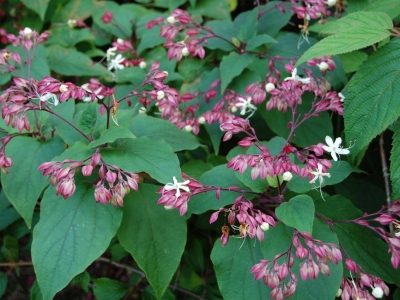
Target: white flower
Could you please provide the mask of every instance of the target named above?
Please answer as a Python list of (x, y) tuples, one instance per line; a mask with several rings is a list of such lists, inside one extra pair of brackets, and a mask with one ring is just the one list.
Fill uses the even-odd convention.
[(333, 142), (332, 138), (328, 136), (326, 136), (325, 141), (328, 146), (325, 145), (321, 147), (327, 152), (330, 152), (332, 157), (334, 161), (337, 161), (338, 159), (337, 155), (346, 155), (350, 153), (350, 151), (348, 148), (344, 148), (340, 147), (342, 140), (340, 137), (336, 138), (335, 142)]
[(48, 102), (50, 104), (54, 104), (52, 105), (57, 106), (59, 103), (59, 101), (56, 95), (52, 93), (46, 92), (48, 93), (41, 94), (43, 95), (39, 97), (39, 100), (42, 102)]
[(324, 181), (323, 176), (330, 178), (330, 174), (328, 173), (323, 173), (322, 170), (323, 167), (322, 164), (318, 163), (318, 169), (315, 171), (311, 171), (310, 173), (315, 176), (310, 182), (312, 184), (314, 184), (318, 178), (320, 185), (320, 187), (321, 187)]
[(111, 57), (111, 56), (115, 56), (116, 53), (115, 52), (117, 49), (117, 47), (111, 47), (113, 48), (109, 48), (106, 52), (106, 57), (107, 61), (110, 61)]
[(109, 62), (108, 70), (111, 71), (113, 69), (120, 69), (120, 70), (124, 69), (124, 65), (120, 64), (126, 59), (120, 54), (119, 53), (116, 57)]
[(274, 84), (269, 82), (269, 83), (266, 84), (265, 88), (267, 92), (271, 92), (274, 88), (275, 90), (275, 86)]
[(164, 190), (168, 191), (172, 190), (176, 190), (175, 196), (178, 198), (181, 194), (180, 195), (180, 190), (186, 191), (186, 192), (190, 193), (190, 191), (189, 187), (185, 186), (186, 185), (190, 183), (190, 180), (187, 180), (183, 182), (179, 183), (174, 175), (173, 179), (174, 183), (168, 183), (164, 186)]
[(284, 172), (283, 175), (283, 180), (288, 182), (289, 181), (293, 178), (293, 176), (291, 172)]
[(383, 296), (383, 291), (381, 287), (375, 287), (374, 289), (373, 287), (372, 294), (373, 296), (377, 298), (382, 298)]
[(165, 95), (165, 93), (161, 90), (159, 91), (157, 91), (157, 99), (160, 100), (164, 99)]
[(340, 96), (340, 102), (342, 102), (343, 103), (345, 99), (345, 96), (340, 92), (341, 93), (338, 93), (339, 98)]
[(311, 79), (312, 78), (304, 78), (304, 79), (298, 76), (297, 73), (297, 68), (294, 68), (292, 72), (291, 77), (288, 77), (284, 79), (284, 81), (293, 80), (296, 82), (302, 82), (300, 83), (306, 84), (310, 83)]
[[(88, 88), (89, 84), (90, 83), (85, 83), (87, 84), (83, 84), (81, 87), (85, 90), (91, 93), (94, 93), (98, 99), (102, 99), (105, 97), (102, 95), (98, 95), (99, 92), (100, 94), (100, 92), (102, 88), (103, 87), (100, 87), (95, 91), (94, 92)], [(91, 102), (91, 96), (88, 96), (81, 99), (85, 102)]]
[(28, 38), (29, 40), (30, 38), (31, 37), (33, 32), (32, 29), (31, 29), (28, 27), (26, 27), (23, 31), (24, 36)]
[(252, 99), (250, 96), (245, 99), (241, 97), (240, 97), (237, 99), (241, 102), (236, 104), (235, 105), (235, 106), (241, 108), (240, 113), (241, 115), (245, 115), (247, 113), (247, 109), (248, 110), (252, 112), (254, 112), (258, 108), (251, 103)]

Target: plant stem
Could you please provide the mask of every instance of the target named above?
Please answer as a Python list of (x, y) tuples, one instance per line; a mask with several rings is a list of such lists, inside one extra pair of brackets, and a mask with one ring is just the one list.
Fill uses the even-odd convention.
[[(380, 154), (382, 166), (382, 170), (385, 188), (386, 194), (386, 199), (388, 207), (391, 203), (390, 181), (388, 170), (387, 163), (384, 146), (384, 132), (382, 132), (380, 136), (379, 142)], [(390, 231), (392, 234), (393, 232), (393, 225), (391, 224), (389, 225)]]

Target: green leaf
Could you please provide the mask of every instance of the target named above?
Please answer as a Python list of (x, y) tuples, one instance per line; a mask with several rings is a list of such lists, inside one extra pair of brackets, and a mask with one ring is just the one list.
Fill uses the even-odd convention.
[(117, 148), (105, 148), (100, 151), (103, 159), (106, 163), (119, 166), (125, 171), (132, 172), (145, 172), (161, 183), (167, 183), (172, 181), (174, 175), (178, 180), (182, 179), (178, 160), (171, 147), (167, 143), (162, 140), (151, 140), (146, 137), (139, 137), (139, 138), (126, 141)]
[(306, 232), (312, 235), (312, 230), (314, 219), (314, 214), (315, 210), (314, 203), (311, 197), (307, 195), (299, 195), (294, 197), (287, 202), (282, 203), (276, 210), (276, 215), (285, 225), (290, 226), (296, 229), (301, 232)]
[(270, 36), (265, 34), (261, 34), (263, 35), (258, 35), (252, 39), (247, 42), (246, 49), (249, 50), (253, 50), (258, 47), (262, 45), (273, 43), (277, 43), (277, 41)]
[(77, 275), (73, 278), (72, 283), (80, 285), (81, 288), (87, 293), (89, 290), (90, 279), (91, 279), (90, 275), (87, 270)]
[(347, 53), (341, 54), (340, 53), (339, 57), (343, 65), (345, 72), (348, 73), (354, 72), (358, 70), (361, 65), (368, 57), (369, 56), (365, 53), (360, 51), (355, 51)]
[(115, 299), (115, 300), (122, 299), (127, 292), (128, 292), (128, 288), (127, 287), (124, 283), (114, 280), (107, 278), (99, 278), (93, 280), (94, 285), (93, 287), (93, 291), (95, 296), (98, 300), (102, 300)]
[(377, 43), (390, 36), (390, 32), (386, 29), (381, 28), (355, 27), (350, 30), (338, 33), (332, 36), (327, 37), (306, 51), (301, 58), (297, 61), (295, 66), (298, 66), (302, 63), (313, 58), (317, 58), (323, 56), (340, 54), (364, 48), (373, 44)]
[(100, 76), (108, 74), (109, 71), (103, 66), (99, 64), (95, 64), (89, 57), (82, 53), (74, 49), (70, 48), (64, 48), (58, 45), (53, 45), (48, 48), (48, 60), (50, 69), (62, 75), (71, 76)]
[(135, 136), (140, 137), (146, 137), (154, 141), (159, 140), (163, 140), (170, 145), (174, 152), (185, 150), (191, 150), (195, 149), (200, 146), (195, 136), (185, 131), (178, 128), (173, 124), (165, 120), (144, 115), (139, 115), (134, 117), (132, 122), (129, 128)]
[(60, 155), (56, 157), (54, 157), (53, 161), (62, 161), (66, 159), (71, 159), (77, 161), (82, 161), (87, 159), (92, 156), (95, 152), (95, 149), (92, 149), (88, 147), (88, 145), (80, 141), (78, 141), (71, 147), (67, 149)]
[(42, 294), (40, 290), (40, 288), (37, 282), (37, 280), (35, 280), (34, 283), (31, 288), (30, 293), (30, 300), (43, 300), (43, 298)]
[(190, 160), (190, 161), (181, 166), (181, 170), (186, 174), (191, 177), (197, 180), (200, 180), (200, 177), (206, 172), (213, 168), (213, 164), (207, 163), (201, 160)]
[(122, 210), (109, 205), (97, 204), (94, 199), (94, 187), (78, 183), (74, 195), (65, 200), (55, 194), (53, 189), (46, 189), (41, 204), (41, 215), (39, 223), (35, 227), (33, 232), (32, 253), (32, 259), (40, 288), (44, 299), (52, 299), (56, 293), (66, 286), (76, 275), (82, 272), (97, 258), (106, 250), (112, 238), (116, 233), (122, 220)]
[(2, 272), (0, 272), (0, 296), (1, 298), (6, 290), (7, 285), (8, 281), (8, 277), (6, 273)]
[(208, 40), (208, 44), (205, 45), (206, 48), (214, 50), (219, 49), (227, 51), (231, 51), (235, 49), (231, 42), (233, 37), (235, 37), (235, 29), (233, 23), (230, 21), (221, 21), (213, 20), (206, 23), (205, 22), (205, 26), (210, 27), (214, 33), (215, 33), (216, 37), (212, 37)]
[(226, 0), (202, 0), (198, 2), (197, 1), (195, 8), (189, 8), (188, 11), (191, 15), (196, 15), (205, 16), (214, 19), (230, 20), (229, 6)]
[[(221, 190), (220, 194), (220, 198), (219, 201), (216, 197), (216, 192), (212, 191), (204, 193), (199, 194), (192, 197), (188, 205), (188, 213), (200, 214), (208, 210), (216, 210), (234, 202), (235, 198), (241, 195), (235, 192)], [(214, 186), (222, 188), (228, 188), (232, 186), (238, 187), (242, 189), (246, 189), (246, 186), (241, 182), (237, 178), (232, 170), (233, 169), (228, 169), (226, 164), (215, 167), (201, 176), (200, 181), (202, 184)]]
[(258, 17), (257, 19), (258, 11), (256, 10), (251, 10), (253, 11), (248, 11), (240, 13), (235, 19), (234, 21), (234, 25), (237, 33), (236, 37), (242, 42), (247, 42), (253, 39), (256, 35), (256, 31), (253, 29), (257, 27), (258, 21)]
[(3, 239), (3, 244), (1, 248), (1, 252), (3, 256), (7, 261), (12, 262), (18, 262), (19, 260), (19, 244), (17, 239), (13, 236), (9, 235), (5, 235)]
[(165, 38), (160, 36), (160, 28), (157, 26), (148, 30), (143, 36), (141, 40), (137, 49), (138, 54), (141, 54), (144, 50), (153, 48), (156, 46), (161, 45), (166, 42)]
[(103, 144), (110, 143), (111, 143), (118, 139), (128, 139), (135, 138), (135, 137), (129, 129), (122, 127), (112, 127), (102, 132), (100, 138), (92, 142), (88, 145), (88, 147), (93, 148), (95, 148)]
[[(84, 20), (91, 16), (93, 11), (93, 5), (96, 1), (88, 0), (71, 0), (60, 10), (60, 14), (53, 17), (53, 23), (58, 22), (68, 22), (66, 21), (72, 19), (79, 20)], [(57, 21), (55, 21), (55, 18), (57, 18)]]
[(377, 12), (381, 12), (385, 13), (392, 19), (396, 18), (400, 13), (400, 6), (398, 1), (396, 0), (373, 0), (370, 4), (363, 9), (365, 11), (369, 11), (373, 13), (375, 17), (377, 13)]
[(241, 74), (244, 69), (251, 63), (254, 57), (251, 55), (246, 53), (241, 55), (235, 52), (232, 52), (228, 55), (223, 57), (220, 67), (221, 77), (221, 93), (223, 93), (228, 85), (232, 80), (232, 79)]
[(21, 216), (11, 204), (5, 195), (4, 190), (4, 188), (0, 193), (0, 230), (4, 229), (15, 221), (22, 217)]
[(215, 154), (218, 155), (222, 137), (224, 134), (225, 133), (221, 130), (220, 125), (218, 122), (215, 122), (211, 124), (206, 123), (204, 126), (211, 140)]
[(93, 43), (94, 41), (94, 36), (93, 32), (86, 28), (78, 29), (72, 29), (67, 26), (59, 26), (53, 28), (49, 37), (47, 41), (46, 40), (46, 45), (59, 44), (59, 45), (67, 48), (72, 47), (81, 42), (87, 41)]
[(231, 238), (224, 248), (218, 238), (215, 243), (211, 255), (211, 259), (213, 263), (221, 293), (224, 299), (236, 300), (243, 299), (261, 299), (268, 299), (270, 290), (261, 280), (257, 281), (254, 280), (254, 276), (250, 272), (251, 268), (256, 264), (260, 262), (259, 260), (263, 258), (260, 247), (253, 247), (253, 242), (248, 239), (244, 240), (240, 239)]
[(86, 103), (86, 107), (83, 111), (78, 120), (77, 126), (80, 129), (85, 133), (91, 133), (94, 131), (97, 120), (97, 114), (98, 104), (95, 102), (88, 102), (90, 103)]
[[(266, 34), (271, 36), (275, 36), (280, 30), (282, 28), (287, 25), (292, 16), (291, 9), (287, 6), (291, 5), (289, 3), (285, 3), (286, 8), (284, 13), (274, 6), (277, 4), (282, 4), (282, 1), (269, 1), (265, 6), (261, 6), (262, 15), (259, 19), (257, 29), (258, 34)], [(258, 10), (259, 8), (257, 7), (253, 10)]]
[[(334, 229), (343, 247), (346, 251), (351, 259), (363, 267), (365, 272), (376, 276), (389, 283), (396, 283), (398, 286), (400, 282), (400, 269), (395, 270), (390, 263), (390, 254), (388, 254), (388, 245), (380, 238), (372, 232), (369, 228), (352, 223), (346, 222), (333, 222)], [(350, 201), (339, 195), (324, 199), (327, 201), (316, 201), (315, 203), (317, 212), (327, 218), (334, 220), (349, 220), (361, 217), (363, 212), (355, 208)]]
[(392, 193), (391, 197), (392, 199), (396, 199), (400, 197), (400, 126), (399, 122), (396, 122), (392, 145), (390, 160), (390, 177), (392, 185)]
[(346, 139), (355, 143), (351, 150), (350, 159), (353, 160), (360, 151), (378, 134), (385, 130), (389, 125), (395, 121), (400, 114), (400, 103), (397, 98), (400, 93), (400, 39), (394, 39), (369, 57), (362, 65), (342, 92), (346, 97), (344, 105), (344, 116)]
[[(12, 158), (13, 162), (13, 166), (9, 168), (9, 173), (5, 175), (2, 171), (1, 178), (2, 186), (7, 197), (25, 221), (30, 229), (31, 226), (33, 211), (37, 201), (44, 188), (48, 185), (48, 177), (42, 176), (38, 168), (41, 163), (51, 161), (53, 157), (60, 153), (64, 150), (64, 146), (62, 142), (59, 138), (54, 138), (44, 143), (32, 138), (24, 136), (17, 136), (10, 141), (7, 145), (6, 154)], [(21, 151), (21, 149), (26, 149), (26, 151)]]
[(21, 0), (24, 5), (28, 8), (34, 11), (40, 16), (41, 20), (44, 20), (44, 17), (50, 0)]
[(123, 208), (124, 213), (122, 222), (118, 234), (119, 241), (127, 251), (131, 253), (136, 262), (139, 266), (146, 274), (147, 279), (155, 290), (158, 300), (163, 295), (169, 284), (180, 262), (185, 245), (187, 232), (186, 221), (185, 217), (180, 217), (178, 210), (165, 210), (163, 206), (157, 204), (157, 200), (161, 197), (156, 193), (159, 187), (151, 185), (139, 184), (139, 192), (132, 192), (125, 196), (125, 204)]
[[(342, 181), (347, 178), (350, 173), (355, 171), (348, 162), (344, 161), (332, 161), (332, 167), (327, 171), (330, 175), (330, 178), (326, 177), (327, 176), (323, 177), (324, 181), (321, 187), (328, 185), (333, 185), (338, 183)], [(316, 189), (319, 194), (319, 180), (316, 181), (315, 185), (310, 184), (308, 177), (303, 178), (298, 175), (294, 175), (292, 180), (288, 182), (288, 189), (297, 193), (305, 193), (312, 189)]]

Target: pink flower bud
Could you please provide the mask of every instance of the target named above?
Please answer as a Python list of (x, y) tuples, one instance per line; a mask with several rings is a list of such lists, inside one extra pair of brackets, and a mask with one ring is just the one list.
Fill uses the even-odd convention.
[(14, 52), (10, 54), (12, 55), (11, 56), (14, 61), (18, 64), (20, 65), (21, 63), (20, 55), (18, 53)]
[(82, 174), (85, 176), (89, 176), (91, 175), (93, 170), (93, 166), (91, 165), (86, 165), (82, 167)]
[(357, 272), (357, 264), (353, 261), (352, 260), (347, 258), (345, 262), (346, 267), (349, 271), (356, 272)]
[(253, 145), (255, 143), (253, 142), (251, 137), (247, 137), (242, 140), (238, 142), (238, 145), (243, 148), (247, 148)]
[(391, 216), (387, 214), (383, 214), (378, 217), (374, 219), (376, 221), (383, 225), (386, 225), (391, 224), (394, 220), (395, 219)]

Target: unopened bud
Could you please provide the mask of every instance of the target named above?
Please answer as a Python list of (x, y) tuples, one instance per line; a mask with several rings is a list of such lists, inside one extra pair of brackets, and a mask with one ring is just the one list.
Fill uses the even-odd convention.
[(275, 90), (275, 85), (274, 84), (269, 82), (269, 83), (266, 84), (265, 88), (267, 92), (269, 92), (273, 90), (274, 88)]
[(147, 64), (145, 61), (141, 61), (139, 64), (139, 68), (144, 69), (146, 68)]
[(72, 29), (76, 26), (77, 22), (78, 21), (74, 20), (71, 19), (67, 21), (68, 28), (69, 27)]
[(64, 92), (68, 91), (68, 86), (64, 84), (59, 87), (60, 92)]
[(283, 180), (286, 181), (290, 181), (292, 179), (293, 175), (292, 176), (291, 172), (286, 172), (284, 173), (283, 174)]
[(117, 43), (121, 45), (123, 45), (124, 44), (124, 40), (120, 38), (117, 38)]
[(339, 288), (335, 296), (338, 297), (340, 297), (342, 294), (342, 289)]
[(184, 128), (187, 132), (191, 132), (193, 128), (192, 127), (192, 126), (188, 124), (188, 126), (187, 124)]
[(260, 227), (263, 231), (265, 231), (269, 230), (269, 224), (265, 222), (263, 222)]
[(198, 118), (198, 123), (201, 124), (205, 124), (206, 120), (205, 117), (202, 116)]
[(146, 114), (146, 108), (144, 107), (140, 107), (139, 110), (139, 114)]
[(325, 62), (320, 62), (322, 63), (318, 64), (319, 69), (322, 71), (326, 71), (328, 69), (329, 65)]
[(326, 3), (329, 7), (334, 6), (335, 5), (337, 1), (335, 0), (327, 0)]
[(157, 92), (157, 99), (160, 100), (164, 99), (165, 95), (165, 93), (164, 92), (160, 90), (160, 91)]
[(178, 21), (174, 18), (176, 17), (170, 16), (165, 20), (169, 23), (172, 24), (173, 24), (177, 22)]
[(237, 111), (237, 107), (235, 106), (234, 105), (231, 109), (232, 113), (238, 112)]
[(33, 32), (32, 29), (31, 29), (28, 27), (26, 27), (23, 32), (24, 36), (30, 39), (30, 36), (31, 38)]
[(372, 294), (375, 298), (382, 298), (383, 296), (383, 291), (381, 287), (375, 287), (374, 289), (373, 287)]
[(181, 52), (182, 54), (182, 56), (188, 56), (190, 54), (188, 48), (186, 47), (184, 47)]
[(167, 210), (172, 210), (174, 208), (173, 205), (166, 205), (163, 207)]

